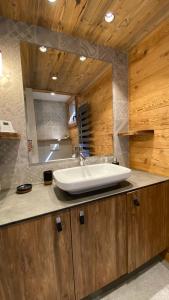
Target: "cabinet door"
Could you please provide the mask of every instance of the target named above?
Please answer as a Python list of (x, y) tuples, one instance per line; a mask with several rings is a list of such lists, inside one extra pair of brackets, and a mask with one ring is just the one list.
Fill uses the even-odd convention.
[(126, 227), (126, 195), (109, 198), (72, 209), (71, 214), (72, 238), (73, 250), (74, 270), (76, 298), (77, 300), (82, 298), (97, 290), (113, 281), (127, 272)]
[[(165, 181), (165, 185), (166, 199), (166, 238), (167, 242), (166, 242), (168, 250), (168, 259), (169, 257), (169, 181), (167, 181), (166, 183)], [(169, 259), (168, 260), (169, 262)]]
[(62, 300), (64, 299), (69, 300), (74, 299), (74, 289), (73, 272), (72, 259), (71, 242), (70, 219), (70, 214), (67, 210), (66, 212), (59, 214), (62, 222), (62, 231), (58, 232), (56, 225), (56, 214), (49, 215), (0, 228), (0, 300)]
[(130, 272), (143, 264), (161, 252), (166, 249), (167, 245), (166, 236), (166, 210), (165, 183), (163, 184), (159, 184), (140, 189), (134, 192), (128, 193), (127, 198), (128, 224), (128, 271)]

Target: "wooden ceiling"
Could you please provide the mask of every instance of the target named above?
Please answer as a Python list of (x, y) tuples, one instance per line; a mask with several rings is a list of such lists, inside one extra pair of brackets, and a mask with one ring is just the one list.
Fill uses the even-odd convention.
[[(37, 45), (30, 44), (22, 41), (21, 46), (21, 57), (23, 77), (23, 83), (25, 88), (31, 88), (37, 90), (53, 91), (55, 92), (71, 94), (78, 94), (88, 87), (100, 74), (100, 76), (105, 72), (109, 71), (113, 66), (109, 63), (105, 62), (88, 58), (83, 62), (80, 61), (79, 56), (75, 55), (76, 54), (62, 52), (54, 49), (48, 49), (47, 53), (42, 53)], [(57, 75), (59, 78), (55, 81), (51, 79), (52, 75)]]
[[(52, 30), (71, 34), (78, 37), (84, 38), (92, 42), (112, 47), (117, 47), (123, 49), (129, 49), (139, 41), (144, 36), (151, 31), (161, 22), (169, 16), (169, 0), (57, 0), (53, 3), (49, 3), (48, 0), (0, 0), (0, 15), (9, 18), (43, 26)], [(104, 16), (107, 11), (112, 11), (115, 15), (115, 22), (107, 24), (104, 20)]]

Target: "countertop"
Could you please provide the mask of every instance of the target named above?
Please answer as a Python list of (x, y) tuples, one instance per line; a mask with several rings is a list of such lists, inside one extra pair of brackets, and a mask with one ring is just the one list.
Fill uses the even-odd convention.
[(15, 193), (15, 191), (3, 192), (0, 193), (0, 226), (6, 225), (12, 223), (42, 215), (52, 212), (56, 212), (65, 209), (82, 204), (103, 198), (135, 190), (136, 189), (151, 185), (169, 180), (169, 178), (152, 174), (145, 172), (136, 170), (132, 170), (131, 175), (128, 180), (121, 183), (117, 186), (88, 193), (79, 195), (71, 195), (67, 193), (62, 191), (54, 185), (49, 186), (45, 186), (42, 184), (33, 185), (33, 190), (29, 193), (20, 195)]

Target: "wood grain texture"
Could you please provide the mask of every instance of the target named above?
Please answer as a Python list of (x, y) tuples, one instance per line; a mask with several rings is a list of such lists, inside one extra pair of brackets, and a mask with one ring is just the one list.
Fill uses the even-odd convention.
[(74, 152), (75, 147), (79, 145), (79, 135), (78, 128), (77, 126), (73, 126), (68, 128), (69, 134), (71, 141), (72, 148), (73, 152), (71, 153), (75, 153)]
[[(24, 88), (31, 88), (37, 90), (45, 90), (63, 93), (74, 94), (78, 94), (84, 89), (105, 69), (110, 65), (106, 62), (90, 58), (87, 58), (85, 62), (81, 62), (78, 55), (61, 51), (55, 49), (49, 48), (47, 52), (43, 53), (39, 51), (39, 46), (25, 42), (21, 42), (21, 57)], [(57, 75), (58, 79), (55, 81), (51, 79), (52, 75)]]
[(155, 173), (168, 176), (169, 174), (169, 158), (168, 154), (169, 148), (169, 87), (168, 83), (169, 69), (169, 41), (168, 37), (169, 29), (169, 21), (167, 20), (161, 24), (158, 28), (145, 38), (145, 39), (132, 49), (129, 59), (130, 95), (130, 102), (129, 100), (130, 112), (129, 116), (130, 120), (130, 129), (136, 131), (138, 130), (155, 129), (154, 136), (150, 137), (134, 137), (130, 142), (130, 166), (136, 168)]
[[(131, 47), (148, 33), (154, 29), (160, 22), (169, 16), (169, 4), (168, 0), (159, 1), (155, 0), (148, 1), (144, 0), (127, 1), (127, 0), (116, 1), (108, 0), (78, 0), (80, 1), (71, 0), (65, 1), (59, 0), (52, 4), (47, 1), (29, 0), (15, 1), (7, 0), (0, 3), (0, 15), (16, 20), (26, 22), (30, 24), (42, 26), (53, 31), (62, 33), (71, 34), (75, 37), (79, 37), (87, 39), (91, 42), (111, 47), (116, 47), (126, 49)], [(104, 21), (104, 16), (107, 11), (112, 11), (115, 15), (115, 21), (109, 24)]]
[(146, 136), (154, 134), (154, 130), (153, 129), (151, 130), (152, 129), (149, 129), (145, 130), (140, 130), (136, 131), (132, 130), (134, 131), (131, 130), (126, 132), (119, 132), (118, 135), (121, 136)]
[(83, 101), (89, 103), (90, 107), (90, 111), (91, 117), (90, 116), (91, 126), (90, 130), (91, 134), (90, 144), (92, 148), (92, 155), (111, 155), (113, 152), (113, 141), (112, 137), (113, 127), (113, 119), (112, 86), (112, 70), (111, 65), (106, 72), (92, 85), (81, 94), (81, 102)]
[(167, 252), (166, 258), (168, 261), (169, 263), (169, 182), (166, 182), (165, 185), (166, 201), (166, 232), (167, 246), (168, 254)]
[(0, 140), (20, 140), (21, 137), (20, 134), (11, 132), (0, 132)]
[[(168, 244), (166, 232), (168, 215), (167, 214), (169, 199), (166, 199), (166, 183), (163, 183), (140, 189), (134, 192), (128, 193), (127, 198), (128, 225), (128, 273), (134, 270), (145, 263), (152, 258), (157, 255), (168, 247)], [(140, 205), (138, 206), (134, 205), (134, 199), (138, 199)]]
[[(73, 209), (71, 211), (72, 240), (73, 250), (74, 272), (75, 280), (76, 300), (79, 300), (109, 283), (118, 278), (127, 272), (127, 259), (126, 236), (126, 195), (121, 195), (119, 196), (100, 200), (96, 203), (87, 204)], [(84, 211), (85, 218), (85, 222), (82, 226), (79, 222), (79, 217), (80, 211)]]
[(0, 228), (0, 299), (3, 300), (50, 300), (71, 300), (75, 299), (74, 294), (73, 269), (72, 262), (71, 237), (70, 226), (70, 216), (68, 211), (64, 212), (59, 214), (61, 218), (63, 226), (63, 231), (57, 232), (55, 222), (56, 214), (49, 215)]

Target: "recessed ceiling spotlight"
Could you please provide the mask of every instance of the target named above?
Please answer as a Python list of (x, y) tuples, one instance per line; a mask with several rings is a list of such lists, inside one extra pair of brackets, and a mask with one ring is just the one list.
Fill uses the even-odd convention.
[(57, 1), (55, 0), (47, 0), (52, 3)]
[(84, 56), (80, 56), (80, 61), (84, 62), (86, 59), (86, 57)]
[(57, 80), (59, 78), (55, 75), (53, 75), (52, 78), (52, 80)]
[(110, 23), (115, 19), (115, 15), (111, 12), (107, 12), (105, 16), (106, 17), (104, 17), (106, 22)]
[(41, 46), (40, 45), (39, 50), (44, 53), (47, 52), (47, 47), (45, 46)]
[(53, 96), (56, 94), (53, 92), (49, 93)]

